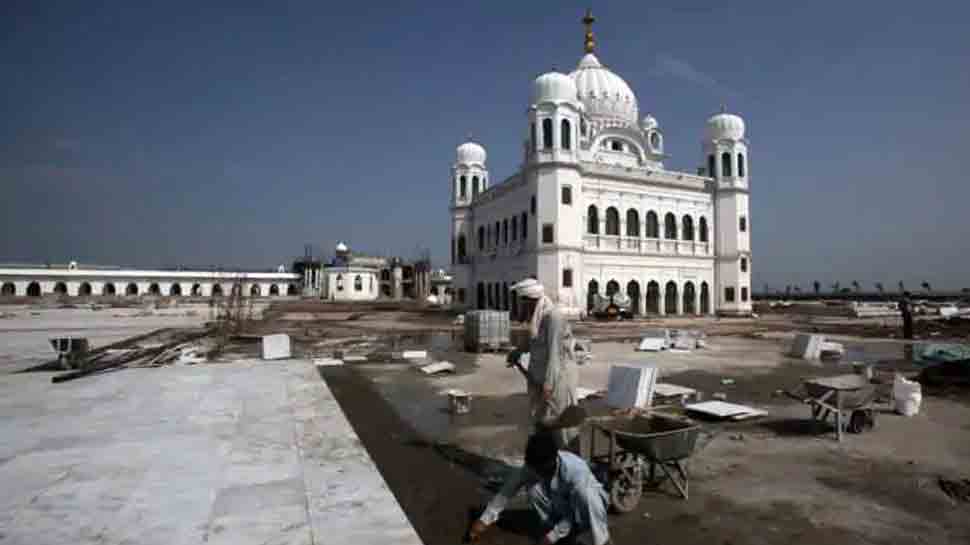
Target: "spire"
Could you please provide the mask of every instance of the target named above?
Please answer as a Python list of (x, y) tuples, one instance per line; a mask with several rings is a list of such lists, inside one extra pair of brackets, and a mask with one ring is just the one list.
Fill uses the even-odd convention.
[(585, 15), (582, 20), (582, 21), (586, 28), (585, 33), (584, 47), (585, 53), (592, 53), (595, 48), (595, 41), (592, 26), (596, 19), (592, 14), (591, 8), (588, 8)]
[(722, 101), (720, 108), (720, 113), (727, 113), (727, 108), (725, 103), (723, 102)]

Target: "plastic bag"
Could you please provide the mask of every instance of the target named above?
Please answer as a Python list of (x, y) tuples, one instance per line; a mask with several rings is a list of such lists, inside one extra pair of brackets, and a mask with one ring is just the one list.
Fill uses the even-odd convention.
[(921, 385), (917, 382), (908, 380), (901, 375), (897, 374), (894, 379), (893, 389), (894, 407), (896, 412), (909, 417), (918, 414), (922, 400)]

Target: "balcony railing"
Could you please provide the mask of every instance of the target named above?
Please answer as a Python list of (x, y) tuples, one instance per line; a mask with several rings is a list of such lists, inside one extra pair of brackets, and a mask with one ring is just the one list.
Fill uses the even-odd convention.
[(617, 235), (605, 235), (587, 234), (584, 238), (584, 246), (586, 250), (593, 251), (616, 252), (635, 254), (653, 255), (711, 256), (712, 248), (710, 242), (704, 242), (616, 236)]

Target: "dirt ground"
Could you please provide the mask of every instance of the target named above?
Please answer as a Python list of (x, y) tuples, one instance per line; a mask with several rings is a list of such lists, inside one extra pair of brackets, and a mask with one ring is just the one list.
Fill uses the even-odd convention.
[[(580, 368), (580, 386), (604, 390), (609, 364), (656, 365), (661, 369), (661, 380), (698, 389), (709, 399), (714, 393), (768, 411), (767, 418), (738, 423), (703, 422), (701, 445), (690, 460), (690, 500), (678, 499), (668, 484), (646, 492), (635, 512), (610, 515), (614, 543), (672, 542), (683, 543), (964, 543), (970, 541), (968, 506), (948, 498), (937, 483), (939, 478), (967, 478), (970, 457), (970, 404), (965, 393), (938, 398), (928, 391), (920, 414), (910, 419), (893, 414), (887, 404), (879, 405), (876, 430), (835, 442), (833, 433), (821, 433), (809, 424), (809, 408), (779, 393), (796, 387), (803, 378), (853, 372), (844, 362), (806, 363), (783, 355), (795, 331), (823, 331), (846, 344), (851, 360), (877, 364), (877, 375), (887, 379), (894, 370), (915, 375), (919, 368), (905, 359), (905, 344), (876, 332), (891, 326), (873, 322), (839, 326), (854, 319), (779, 313), (755, 319), (656, 319), (605, 324), (587, 321), (573, 325), (578, 335), (593, 339), (593, 361)], [(422, 539), (429, 544), (459, 542), (469, 519), (486, 502), (509, 468), (521, 463), (522, 449), (529, 431), (522, 378), (505, 367), (504, 355), (462, 353), (460, 330), (450, 314), (438, 311), (402, 311), (383, 308), (326, 309), (304, 304), (299, 309), (271, 308), (274, 320), (264, 326), (296, 332), (302, 350), (327, 354), (335, 348), (350, 353), (412, 348), (431, 350), (432, 360), (448, 360), (457, 366), (456, 374), (427, 378), (405, 363), (367, 363), (327, 369), (321, 372)], [(703, 330), (710, 348), (685, 354), (646, 354), (632, 351), (640, 329), (657, 326)], [(520, 499), (487, 536), (486, 543), (530, 543), (539, 527)], [(473, 412), (459, 417), (448, 413), (445, 390), (460, 388), (473, 394)], [(584, 401), (591, 412), (603, 411), (602, 401)], [(963, 340), (958, 334), (933, 339)]]

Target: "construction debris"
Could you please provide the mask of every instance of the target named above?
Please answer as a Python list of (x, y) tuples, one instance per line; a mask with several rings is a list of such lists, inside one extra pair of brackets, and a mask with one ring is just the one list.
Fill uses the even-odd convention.
[(639, 351), (660, 351), (665, 350), (670, 347), (671, 340), (669, 330), (667, 329), (647, 329), (642, 334), (642, 338), (637, 349)]
[(822, 346), (824, 342), (824, 336), (820, 335), (802, 334), (797, 334), (794, 339), (790, 353), (791, 356), (807, 360), (816, 360), (820, 358)]
[(262, 337), (261, 356), (263, 360), (268, 360), (287, 359), (291, 357), (291, 346), (289, 334), (276, 334), (274, 335), (267, 335)]
[(463, 390), (454, 389), (446, 391), (449, 401), (449, 409), (452, 414), (466, 414), (470, 412), (471, 404), (471, 395)]
[(720, 419), (740, 420), (763, 416), (767, 414), (766, 412), (755, 408), (743, 405), (730, 403), (718, 400), (719, 401), (708, 401), (686, 405), (685, 409), (690, 412), (698, 413), (703, 415)]
[(439, 362), (425, 365), (419, 368), (421, 372), (427, 375), (431, 375), (445, 372), (454, 373), (456, 368), (454, 364), (446, 361)]
[(317, 358), (312, 360), (313, 364), (318, 367), (340, 366), (344, 365), (344, 361), (340, 359), (334, 358)]
[(607, 394), (607, 406), (620, 409), (651, 407), (658, 371), (657, 367), (636, 367), (620, 365), (612, 365), (609, 370)]

